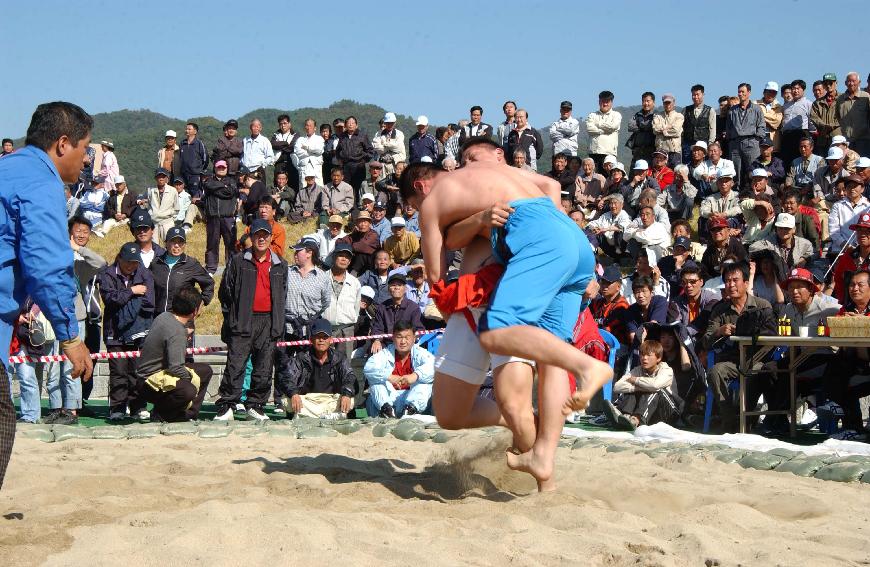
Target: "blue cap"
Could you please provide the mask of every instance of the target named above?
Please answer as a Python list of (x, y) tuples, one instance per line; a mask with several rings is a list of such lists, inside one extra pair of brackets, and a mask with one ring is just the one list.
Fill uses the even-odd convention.
[(168, 230), (164, 239), (166, 243), (175, 238), (178, 238), (185, 242), (186, 242), (186, 234), (183, 228), (177, 227), (173, 227)]
[(621, 272), (619, 268), (616, 264), (611, 264), (603, 269), (603, 273), (599, 278), (600, 281), (606, 281), (610, 283), (617, 282), (622, 280), (622, 276)]
[(313, 238), (307, 237), (303, 237), (300, 241), (293, 246), (294, 250), (300, 250), (306, 248), (314, 250), (319, 250), (319, 245), (318, 241)]
[(328, 320), (323, 318), (319, 318), (314, 320), (311, 324), (310, 331), (310, 336), (314, 337), (321, 334), (331, 335), (332, 327)]
[(269, 222), (264, 219), (254, 219), (250, 227), (250, 234), (252, 235), (257, 232), (264, 231), (271, 235), (272, 233), (272, 228)]
[(170, 177), (170, 172), (164, 168), (160, 167), (156, 169), (154, 174), (155, 178), (162, 175), (163, 176)]
[(407, 274), (405, 269), (401, 268), (396, 269), (391, 271), (388, 276), (387, 280), (388, 284), (395, 280), (401, 280), (402, 283), (407, 283)]
[(678, 236), (674, 241), (673, 246), (674, 250), (677, 246), (683, 247), (687, 251), (691, 251), (691, 243), (690, 239), (684, 236)]
[(338, 255), (340, 253), (346, 253), (353, 257), (354, 253), (351, 245), (347, 243), (341, 242), (343, 243), (337, 243), (334, 248), (334, 255)]
[(134, 212), (130, 221), (131, 230), (135, 230), (136, 228), (145, 227), (153, 228), (153, 222), (149, 213), (141, 208), (137, 208)]
[(130, 261), (141, 262), (141, 250), (138, 244), (131, 242), (123, 245), (119, 253), (119, 259), (126, 261)]

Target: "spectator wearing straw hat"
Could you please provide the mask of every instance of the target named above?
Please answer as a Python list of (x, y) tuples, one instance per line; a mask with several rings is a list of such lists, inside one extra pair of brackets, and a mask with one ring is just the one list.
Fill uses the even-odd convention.
[(270, 249), (272, 228), (263, 218), (252, 221), (252, 247), (233, 256), (227, 264), (218, 294), (225, 320), (220, 334), (228, 347), (226, 368), (220, 385), (216, 421), (233, 421), (233, 408), (241, 401), (246, 363), (250, 356), (253, 368), (245, 405), (249, 418), (265, 422), (268, 418), (262, 411), (263, 405), (267, 402), (270, 390), (273, 360), (276, 342), (284, 333), (288, 270), (287, 263)]
[[(331, 323), (331, 334), (335, 337), (352, 337), (360, 311), (360, 293), (361, 285), (358, 279), (347, 271), (353, 260), (353, 251), (350, 245), (345, 243), (340, 243), (335, 246), (330, 273), (332, 299), (322, 316)], [(337, 348), (344, 350), (349, 360), (353, 350), (353, 342), (345, 342)]]
[(282, 395), (282, 405), (298, 416), (317, 418), (345, 417), (353, 407), (353, 400), (357, 384), (357, 379), (350, 365), (350, 361), (341, 348), (337, 348), (330, 333), (330, 322), (321, 318), (312, 322), (311, 345), (305, 348), (295, 357), (287, 361), (286, 365), (278, 369), (278, 386)]
[(345, 224), (345, 219), (340, 215), (333, 215), (328, 218), (327, 225), (317, 231), (311, 236), (319, 242), (319, 257), (324, 265), (330, 268), (333, 264), (333, 255), (336, 244), (341, 239), (348, 235), (344, 230)]
[(354, 261), (350, 269), (351, 273), (355, 275), (359, 275), (370, 269), (373, 264), (373, 254), (381, 247), (377, 233), (371, 230), (371, 223), (372, 219), (371, 214), (367, 211), (362, 211), (357, 214), (354, 222), (355, 226), (354, 230), (347, 236), (339, 240), (339, 242), (346, 242), (352, 246), (354, 253)]
[[(155, 307), (154, 283), (152, 273), (143, 265), (139, 245), (135, 243), (127, 243), (122, 246), (114, 263), (103, 268), (98, 277), (100, 294), (104, 305), (103, 338), (109, 352), (120, 352), (138, 349), (150, 328)], [(145, 410), (145, 403), (139, 396), (135, 371), (136, 361), (131, 358), (111, 358), (109, 362), (109, 419), (113, 421), (125, 420), (127, 409), (131, 416), (140, 419), (147, 419), (151, 416)]]
[(165, 144), (157, 153), (157, 167), (162, 168), (168, 172), (172, 178), (181, 177), (181, 161), (179, 157), (179, 147), (177, 143), (177, 134), (175, 130), (170, 129), (165, 132)]

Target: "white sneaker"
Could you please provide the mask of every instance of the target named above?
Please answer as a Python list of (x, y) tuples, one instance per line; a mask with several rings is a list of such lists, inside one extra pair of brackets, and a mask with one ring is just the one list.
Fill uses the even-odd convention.
[(814, 411), (808, 407), (803, 412), (800, 422), (800, 425), (810, 425), (818, 421), (818, 417)]
[(284, 415), (285, 413), (283, 406), (276, 406), (276, 407), (273, 411), (274, 414), (279, 415)]
[(124, 412), (116, 411), (115, 412), (111, 412), (109, 415), (109, 421), (122, 421), (126, 419), (126, 415)]
[(216, 415), (213, 419), (215, 421), (234, 421), (233, 409), (227, 408), (224, 413)]
[(144, 409), (138, 412), (137, 416), (138, 420), (142, 421), (146, 421), (150, 420), (151, 415), (149, 411), (148, 411)]
[(585, 409), (579, 411), (575, 411), (568, 415), (564, 420), (568, 423), (578, 423), (582, 420), (580, 419), (586, 415)]
[(244, 405), (241, 403), (239, 403), (234, 406), (234, 411), (237, 413), (242, 413), (242, 414), (246, 413), (246, 409)]
[(261, 422), (269, 421), (271, 419), (260, 410), (255, 408), (249, 408), (247, 411), (247, 416), (251, 419)]

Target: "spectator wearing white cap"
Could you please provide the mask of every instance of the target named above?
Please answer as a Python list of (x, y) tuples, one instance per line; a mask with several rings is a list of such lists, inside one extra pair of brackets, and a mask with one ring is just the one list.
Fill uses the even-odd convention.
[(778, 102), (776, 97), (779, 92), (779, 85), (773, 81), (768, 81), (764, 86), (762, 98), (756, 101), (762, 112), (768, 136), (773, 143), (773, 152), (779, 151), (779, 132), (783, 118), (782, 105)]
[(110, 140), (102, 140), (100, 143), (102, 152), (101, 163), (99, 174), (104, 180), (104, 189), (108, 192), (114, 190), (114, 178), (120, 174), (119, 166), (117, 158), (114, 153), (114, 143)]
[(621, 190), (624, 199), (626, 211), (632, 216), (636, 212), (641, 194), (646, 190), (653, 189), (658, 194), (661, 190), (656, 180), (649, 176), (649, 164), (644, 160), (637, 160), (634, 163), (626, 184), (622, 185)]
[(384, 166), (384, 173), (388, 175), (394, 172), (396, 163), (405, 161), (407, 158), (405, 148), (405, 137), (403, 133), (395, 127), (397, 118), (393, 112), (386, 112), (383, 118), (383, 128), (372, 138), (372, 146), (374, 151), (378, 153), (378, 159)]
[(572, 116), (573, 104), (566, 100), (561, 102), (560, 107), (560, 115), (559, 119), (553, 122), (549, 129), (549, 133), (550, 139), (553, 144), (553, 155), (564, 154), (572, 156), (576, 156), (578, 151), (578, 144), (580, 125), (578, 120)]
[(699, 190), (690, 182), (689, 166), (683, 164), (678, 164), (674, 170), (674, 178), (673, 182), (664, 188), (657, 198), (658, 205), (666, 211), (670, 220), (683, 219), (688, 219), (692, 217), (695, 199)]
[(864, 195), (864, 188), (863, 179), (856, 175), (845, 178), (846, 193), (844, 198), (834, 204), (831, 208), (829, 219), (829, 224), (831, 251), (838, 253), (851, 237), (853, 232), (849, 225), (854, 224), (859, 216), (870, 208), (870, 202)]
[(383, 244), (384, 249), (389, 253), (391, 262), (391, 268), (395, 268), (406, 265), (413, 259), (420, 255), (420, 245), (419, 240), (416, 235), (406, 230), (406, 223), (404, 218), (400, 216), (391, 219), (391, 224), (392, 234)]
[[(317, 172), (312, 166), (302, 168), (302, 173), (304, 182), (303, 186), (299, 189), (292, 207), (286, 216), (291, 223), (298, 223), (317, 215), (322, 211), (327, 208), (329, 200), (326, 190), (323, 186), (319, 185), (316, 178)], [(333, 168), (336, 169), (340, 171), (340, 168)]]
[(838, 196), (834, 195), (834, 191), (837, 180), (850, 174), (844, 169), (844, 153), (840, 148), (833, 146), (828, 150), (825, 160), (826, 164), (817, 168), (813, 175), (813, 182), (814, 196), (816, 199), (825, 200), (832, 204), (839, 200)]
[(710, 106), (705, 104), (705, 87), (700, 84), (696, 84), (691, 87), (692, 105), (684, 108), (683, 113), (684, 118), (682, 135), (683, 153), (683, 162), (687, 163), (691, 157), (690, 153), (695, 142), (700, 141), (709, 144), (716, 140), (716, 113)]
[(769, 136), (759, 143), (760, 155), (751, 165), (751, 170), (760, 169), (764, 169), (768, 172), (767, 184), (774, 190), (778, 192), (784, 183), (786, 175), (785, 167), (781, 159), (773, 155), (773, 150), (774, 143)]
[(371, 230), (378, 234), (379, 243), (382, 245), (392, 234), (392, 229), (391, 220), (387, 218), (386, 202), (380, 201), (374, 201), (374, 197), (371, 193), (366, 193), (362, 196), (362, 200), (366, 202), (372, 199), (374, 202), (371, 213), (372, 219)]
[(315, 176), (315, 182), (319, 185), (323, 185), (322, 170), (323, 172), (323, 156), (325, 145), (325, 139), (317, 132), (316, 123), (313, 118), (307, 118), (304, 123), (304, 132), (298, 136), (293, 147), (293, 155), (290, 159), (297, 169), (299, 173), (299, 183), (298, 188), (304, 186), (305, 182), (303, 171), (309, 166), (313, 168)]
[(623, 255), (625, 246), (622, 234), (631, 222), (631, 218), (624, 209), (624, 199), (622, 193), (614, 193), (607, 196), (603, 199), (605, 211), (595, 219), (587, 224), (586, 230), (597, 236), (601, 250), (611, 258), (617, 259)]
[(422, 157), (428, 157), (434, 162), (438, 157), (438, 143), (429, 131), (429, 119), (424, 115), (419, 115), (416, 121), (417, 131), (409, 138), (409, 163), (416, 163), (422, 161)]
[(837, 97), (836, 106), (836, 115), (839, 121), (841, 134), (851, 141), (855, 149), (859, 154), (870, 155), (870, 94), (860, 89), (860, 79), (857, 72), (851, 71), (845, 77), (846, 91)]
[(856, 162), (855, 171), (855, 175), (862, 179), (866, 189), (870, 184), (870, 157), (862, 157)]
[(749, 249), (751, 253), (764, 248), (769, 248), (779, 255), (787, 268), (791, 269), (804, 266), (813, 253), (812, 244), (807, 240), (795, 235), (795, 219), (790, 213), (779, 213), (774, 224), (775, 232), (764, 239), (753, 244)]
[(855, 150), (851, 149), (849, 140), (843, 135), (832, 136), (831, 147), (836, 147), (842, 150), (844, 154), (843, 166), (850, 174), (855, 173), (855, 169), (860, 156)]
[(606, 90), (599, 93), (598, 102), (599, 109), (589, 114), (586, 119), (586, 129), (589, 136), (589, 155), (595, 160), (596, 170), (600, 173), (604, 172), (602, 166), (604, 158), (608, 155), (617, 155), (619, 133), (622, 117), (618, 111), (613, 110), (613, 104), (614, 96), (612, 92)]
[(155, 231), (155, 239), (158, 244), (163, 245), (167, 231), (175, 226), (175, 220), (180, 208), (178, 193), (174, 186), (168, 185), (166, 175), (159, 171), (155, 178), (156, 186), (147, 189), (148, 206)]
[(177, 134), (175, 130), (170, 129), (165, 132), (165, 144), (157, 153), (157, 166), (166, 170), (171, 173), (172, 178), (181, 177), (181, 160), (177, 159), (179, 148), (177, 144)]
[(740, 199), (754, 199), (761, 195), (765, 195), (770, 198), (771, 205), (772, 203), (775, 209), (778, 209), (778, 201), (775, 190), (769, 184), (769, 174), (765, 168), (755, 168), (749, 172), (750, 182), (750, 186), (748, 190), (740, 194)]
[(632, 151), (632, 160), (635, 161), (641, 159), (648, 161), (652, 160), (652, 154), (655, 148), (655, 135), (652, 128), (652, 125), (655, 114), (655, 97), (654, 93), (647, 91), (642, 94), (641, 103), (641, 110), (637, 111), (627, 125), (630, 136), (626, 144)]
[(684, 119), (684, 115), (676, 111), (674, 94), (667, 93), (662, 96), (663, 112), (656, 115), (653, 120), (653, 131), (656, 137), (655, 145), (657, 150), (668, 152), (668, 166), (672, 168), (682, 162), (682, 138)]
[[(716, 182), (718, 193), (711, 195), (703, 200), (700, 207), (700, 216), (705, 219), (709, 219), (713, 216), (719, 216), (724, 217), (732, 221), (736, 221), (742, 215), (742, 211), (737, 193), (733, 190), (735, 174), (733, 168), (726, 168), (721, 171), (718, 176)], [(730, 222), (733, 228), (737, 226)]]
[(127, 224), (131, 215), (136, 207), (136, 201), (134, 197), (127, 188), (127, 184), (124, 177), (119, 175), (115, 177), (115, 189), (109, 193), (109, 197), (105, 205), (103, 212), (103, 223), (94, 233), (99, 237), (103, 237), (113, 228), (119, 225)]

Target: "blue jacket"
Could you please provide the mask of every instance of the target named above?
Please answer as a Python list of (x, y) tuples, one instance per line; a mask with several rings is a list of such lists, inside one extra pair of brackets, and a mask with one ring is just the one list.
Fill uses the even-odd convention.
[(57, 339), (63, 341), (79, 335), (75, 309), (77, 289), (73, 267), (73, 254), (69, 244), (64, 186), (56, 167), (45, 152), (33, 146), (27, 146), (0, 159), (0, 345), (10, 345), (13, 325), (28, 295), (38, 304), (51, 324)]
[(430, 157), (433, 163), (437, 160), (438, 154), (438, 146), (436, 140), (431, 134), (427, 133), (421, 136), (419, 132), (415, 132), (409, 139), (409, 163), (416, 163), (421, 161), (424, 156)]
[[(116, 262), (103, 268), (98, 276), (99, 289), (104, 305), (103, 331), (105, 344), (111, 346), (132, 345), (146, 336), (154, 315), (154, 282), (151, 272), (140, 263), (132, 276), (129, 287), (125, 283), (124, 278), (119, 275), (118, 263)], [(146, 285), (147, 291), (143, 296), (135, 296), (128, 288), (135, 285)]]
[(381, 245), (392, 235), (392, 231), (391, 220), (385, 217), (377, 223), (372, 223), (371, 230), (377, 233), (379, 238), (379, 241)]
[[(395, 366), (395, 346), (391, 344), (369, 358), (364, 367), (364, 375), (370, 386), (387, 382)], [(434, 355), (414, 343), (410, 353), (413, 370), (418, 376), (417, 383), (431, 384), (434, 380)]]

